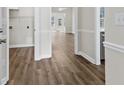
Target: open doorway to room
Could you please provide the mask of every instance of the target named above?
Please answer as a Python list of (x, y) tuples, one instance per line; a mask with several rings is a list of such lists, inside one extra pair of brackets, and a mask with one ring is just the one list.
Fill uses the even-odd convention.
[(70, 7), (71, 8), (67, 7), (69, 8), (63, 7), (54, 7), (53, 6), (52, 11), (51, 24), (53, 25), (51, 25), (53, 32), (61, 32), (68, 33), (72, 33), (72, 8)]
[[(51, 21), (52, 37), (52, 48), (53, 56), (56, 56), (56, 52), (61, 52), (59, 53), (65, 55), (65, 56), (74, 54), (74, 34), (72, 26), (73, 24), (73, 8), (71, 7), (52, 7), (51, 12), (52, 12)], [(67, 54), (67, 53), (71, 53), (72, 54)]]
[[(9, 13), (9, 48), (10, 54), (9, 58), (10, 60), (9, 64), (10, 62), (9, 80), (8, 84), (12, 84), (16, 83), (16, 85), (18, 81), (16, 81), (14, 80), (21, 79), (22, 77), (20, 73), (22, 72), (23, 75), (23, 68), (24, 70), (26, 66), (27, 66), (33, 62), (34, 62), (34, 9), (31, 7), (10, 7), (9, 9), (8, 7)], [(19, 81), (20, 83), (21, 85), (21, 81)]]

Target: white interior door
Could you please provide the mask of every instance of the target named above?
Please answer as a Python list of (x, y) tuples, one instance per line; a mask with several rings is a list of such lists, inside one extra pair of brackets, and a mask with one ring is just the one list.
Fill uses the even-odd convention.
[(1, 6), (0, 11), (0, 84), (4, 84), (8, 81), (9, 77), (8, 78), (9, 74), (8, 72), (9, 68), (8, 70), (9, 64), (9, 48), (8, 44), (9, 46), (8, 41), (8, 9), (6, 8), (2, 8)]

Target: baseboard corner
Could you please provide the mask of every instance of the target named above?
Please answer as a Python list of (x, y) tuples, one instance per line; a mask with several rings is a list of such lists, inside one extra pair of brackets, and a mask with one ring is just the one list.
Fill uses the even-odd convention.
[(83, 57), (89, 61), (90, 63), (95, 64), (96, 64), (95, 59), (94, 59), (85, 53), (81, 51), (77, 51), (79, 52), (77, 54)]

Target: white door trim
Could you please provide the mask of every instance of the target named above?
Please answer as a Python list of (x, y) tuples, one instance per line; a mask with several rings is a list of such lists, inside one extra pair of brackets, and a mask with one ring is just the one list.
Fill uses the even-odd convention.
[(7, 70), (6, 77), (1, 79), (0, 82), (1, 80), (0, 84), (4, 85), (5, 84), (6, 84), (9, 79), (9, 8), (3, 7), (0, 7), (5, 9), (2, 11), (5, 11), (6, 20), (6, 24), (3, 25), (6, 25), (6, 36), (5, 34), (6, 44), (7, 45), (6, 48), (7, 46), (6, 50), (7, 48), (6, 55), (7, 53), (6, 57), (7, 58), (6, 62), (7, 60), (6, 64), (6, 68), (5, 69)]
[(78, 9), (79, 8), (75, 7), (73, 8), (72, 9), (72, 15), (73, 13), (72, 18), (72, 31), (74, 34), (74, 51), (77, 56), (78, 54), (78, 49), (79, 51), (78, 46)]
[(100, 57), (100, 7), (96, 7), (96, 19), (95, 17), (96, 21), (96, 24), (95, 22), (96, 26), (96, 31), (95, 36), (96, 34), (95, 38), (96, 37), (95, 39), (96, 43), (95, 45), (96, 49), (96, 65), (100, 65), (101, 64)]
[(105, 47), (113, 50), (121, 53), (124, 53), (124, 46), (123, 45), (119, 45), (114, 43), (108, 42), (104, 42), (104, 45)]
[(40, 47), (39, 42), (40, 42), (39, 35), (40, 31), (39, 26), (39, 8), (37, 7), (38, 8), (34, 8), (34, 53), (35, 51), (34, 56), (34, 60), (40, 60), (41, 58), (41, 56), (39, 52), (40, 51), (39, 48), (40, 48), (39, 45)]
[(5, 8), (7, 9), (7, 82), (9, 79), (9, 8)]

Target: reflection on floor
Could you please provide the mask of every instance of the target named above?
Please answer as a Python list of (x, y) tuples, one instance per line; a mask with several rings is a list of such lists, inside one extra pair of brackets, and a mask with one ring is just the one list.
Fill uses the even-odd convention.
[(8, 84), (24, 84), (29, 85), (34, 84), (38, 85), (39, 84), (58, 84), (65, 84), (69, 85), (71, 84), (75, 85), (82, 84), (105, 84), (104, 64), (97, 66), (92, 64), (85, 59), (83, 57), (74, 55), (74, 38), (73, 34), (68, 34), (57, 32), (55, 33), (53, 33), (53, 51), (52, 58), (48, 59), (44, 59), (38, 62), (34, 62), (34, 53), (33, 48), (18, 48), (10, 49), (10, 78), (8, 82)]

